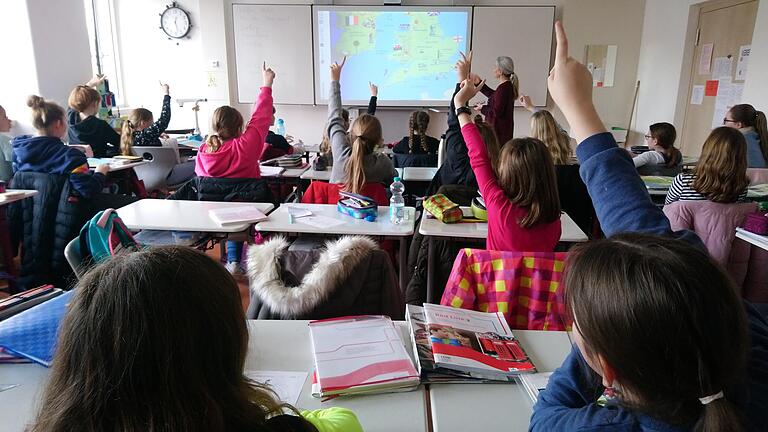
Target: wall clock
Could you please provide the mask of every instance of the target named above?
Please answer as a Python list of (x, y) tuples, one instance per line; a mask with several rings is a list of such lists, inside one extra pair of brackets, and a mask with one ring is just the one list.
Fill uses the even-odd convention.
[(177, 5), (175, 1), (170, 5), (166, 6), (166, 9), (160, 15), (161, 28), (170, 39), (181, 39), (187, 37), (192, 26), (191, 23), (189, 13)]

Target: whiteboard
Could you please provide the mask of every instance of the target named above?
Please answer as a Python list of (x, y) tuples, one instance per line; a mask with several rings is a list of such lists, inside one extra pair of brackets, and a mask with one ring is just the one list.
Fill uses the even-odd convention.
[(251, 103), (255, 101), (262, 83), (262, 62), (266, 61), (276, 74), (273, 90), (274, 104), (314, 104), (312, 36), (311, 5), (276, 5), (232, 4), (233, 34), (237, 84), (238, 103)]
[[(520, 93), (530, 95), (534, 106), (546, 106), (547, 99), (547, 79), (550, 68), (555, 6), (527, 7), (514, 6), (508, 7), (486, 7), (474, 6), (472, 33), (473, 72), (486, 79), (492, 89), (497, 85), (491, 72), (496, 64), (495, 60), (499, 56), (510, 56), (515, 64), (515, 71), (520, 83)], [(481, 95), (479, 100), (485, 99)]]

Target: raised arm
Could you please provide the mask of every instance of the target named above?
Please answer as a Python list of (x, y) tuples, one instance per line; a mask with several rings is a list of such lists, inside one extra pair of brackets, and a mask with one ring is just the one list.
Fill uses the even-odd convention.
[(329, 121), (328, 130), (328, 135), (330, 140), (333, 157), (333, 171), (344, 170), (345, 162), (351, 153), (351, 148), (348, 144), (344, 120), (342, 116), (342, 103), (340, 85), (340, 80), (342, 69), (346, 60), (346, 56), (341, 63), (334, 63), (331, 67), (330, 73), (331, 77), (331, 92), (329, 97), (328, 114)]
[(234, 140), (234, 144), (241, 147), (244, 151), (254, 152), (260, 155), (263, 150), (266, 136), (271, 122), (273, 105), (272, 90), (275, 73), (271, 68), (267, 68), (265, 63), (263, 63), (262, 73), (263, 77), (263, 85), (260, 90), (260, 93), (253, 107), (253, 111), (250, 119), (243, 133), (239, 139)]
[(135, 139), (141, 139), (146, 141), (158, 139), (168, 126), (171, 118), (171, 98), (169, 95), (169, 88), (167, 84), (163, 84), (162, 87), (165, 94), (164, 95), (160, 117), (153, 124), (141, 131), (135, 132), (134, 135)]
[(367, 113), (371, 115), (375, 115), (377, 107), (377, 103), (378, 87), (376, 84), (369, 82), (369, 87), (371, 94), (367, 110)]

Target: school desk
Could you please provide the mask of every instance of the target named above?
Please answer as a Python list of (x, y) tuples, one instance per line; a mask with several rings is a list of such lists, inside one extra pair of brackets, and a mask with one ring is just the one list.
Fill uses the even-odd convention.
[[(497, 384), (433, 384), (429, 386), (430, 404), (434, 432), (493, 431), (527, 431), (532, 410), (532, 403), (520, 384), (499, 383)], [(557, 369), (571, 350), (571, 344), (566, 332), (550, 331), (534, 331), (512, 330), (540, 372), (548, 372)]]
[[(415, 209), (411, 207), (405, 207), (408, 219), (399, 224), (393, 224), (389, 219), (389, 206), (379, 206), (377, 219), (373, 222), (354, 218), (339, 212), (336, 205), (330, 204), (306, 204), (293, 203), (282, 205), (270, 215), (268, 220), (256, 224), (256, 230), (262, 232), (271, 232), (295, 234), (335, 235), (364, 235), (399, 240), (399, 272), (401, 288), (406, 286), (408, 240), (414, 232), (415, 223), (414, 219)], [(319, 227), (302, 222), (302, 218), (294, 218), (293, 223), (289, 219), (289, 208), (303, 209), (311, 211), (314, 216), (323, 216), (343, 223), (331, 226)]]
[(7, 213), (7, 206), (8, 204), (32, 197), (38, 194), (38, 190), (8, 189), (6, 193), (0, 193), (0, 250), (2, 251), (3, 259), (4, 272), (7, 276), (9, 290), (15, 293), (15, 278), (17, 275), (15, 264), (13, 258), (14, 255), (11, 242), (10, 228), (8, 224)]
[[(366, 432), (389, 431), (427, 431), (427, 418), (428, 406), (424, 386), (409, 392), (348, 397), (339, 398), (324, 402), (311, 396), (311, 373), (314, 367), (308, 321), (251, 320), (247, 323), (250, 336), (245, 370), (296, 371), (308, 372), (308, 377), (303, 386), (297, 405), (299, 409), (317, 409), (339, 406), (349, 408), (355, 412)], [(3, 431), (22, 431), (34, 418), (45, 382), (51, 370), (36, 364), (0, 364), (0, 386), (8, 384), (20, 384), (20, 386), (0, 392), (0, 415)], [(408, 332), (404, 322), (397, 322), (403, 341), (407, 341)], [(408, 352), (412, 350), (410, 343), (404, 343)]]
[[(421, 220), (418, 232), (425, 237), (428, 244), (427, 277), (427, 293), (426, 302), (431, 303), (440, 299), (434, 299), (434, 290), (435, 246), (432, 238), (440, 238), (452, 240), (486, 240), (488, 231), (488, 224), (483, 222), (459, 223), (447, 224), (429, 216), (425, 213)], [(587, 241), (588, 237), (566, 213), (561, 213), (561, 233), (560, 242), (570, 243)], [(461, 207), (465, 217), (471, 217), (471, 210), (467, 207)]]
[(751, 244), (761, 248), (768, 251), (768, 236), (761, 235), (750, 232), (742, 228), (736, 228), (736, 237)]
[[(666, 196), (674, 178), (675, 177), (659, 176), (641, 176), (650, 196)], [(749, 185), (747, 192), (747, 198), (753, 200), (762, 199), (768, 197), (768, 184), (758, 184), (754, 185)]]
[(115, 163), (115, 160), (112, 158), (88, 158), (88, 162), (89, 168), (94, 169), (99, 165), (104, 164), (109, 164), (109, 173), (121, 171), (133, 168), (139, 166), (144, 165), (149, 163), (149, 161), (144, 160), (122, 164)]
[(326, 182), (330, 181), (331, 175), (331, 167), (327, 167), (327, 169), (322, 171), (317, 171), (311, 168), (305, 171), (300, 177), (302, 180), (319, 181), (326, 181)]

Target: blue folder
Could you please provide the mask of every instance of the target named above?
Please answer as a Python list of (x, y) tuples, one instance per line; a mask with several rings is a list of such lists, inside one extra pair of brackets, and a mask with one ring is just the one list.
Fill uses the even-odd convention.
[(17, 356), (24, 357), (50, 368), (55, 349), (59, 328), (74, 291), (68, 291), (63, 294), (31, 308), (12, 317), (0, 322), (0, 346)]

